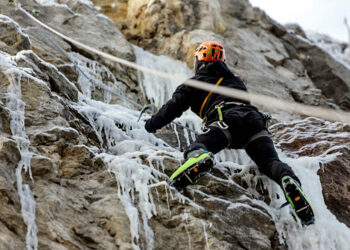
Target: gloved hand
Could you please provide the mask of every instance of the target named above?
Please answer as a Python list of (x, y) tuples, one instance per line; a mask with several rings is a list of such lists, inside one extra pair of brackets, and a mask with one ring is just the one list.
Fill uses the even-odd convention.
[(147, 119), (149, 120), (146, 120), (145, 127), (146, 131), (150, 133), (155, 133), (157, 129), (152, 126), (151, 119)]

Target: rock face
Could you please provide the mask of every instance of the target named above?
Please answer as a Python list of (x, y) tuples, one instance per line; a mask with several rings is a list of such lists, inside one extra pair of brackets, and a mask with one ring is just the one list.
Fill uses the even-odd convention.
[[(182, 153), (175, 149), (177, 140), (168, 139), (170, 146), (159, 138), (175, 133), (168, 128), (162, 136), (148, 134), (137, 120), (139, 112), (128, 104), (115, 97), (111, 97), (84, 78), (76, 67), (54, 48), (52, 41), (64, 50), (79, 67), (93, 80), (104, 83), (113, 90), (141, 103), (147, 102), (139, 85), (137, 72), (94, 55), (63, 40), (39, 28), (13, 1), (0, 1), (0, 203), (0, 249), (253, 249), (287, 249), (290, 241), (284, 228), (291, 229), (283, 220), (292, 220), (289, 215), (280, 222), (281, 215), (275, 212), (274, 203), (282, 203), (272, 184), (258, 173), (253, 163), (242, 152), (228, 151), (217, 156), (218, 163), (211, 172), (182, 194), (167, 186), (168, 177), (180, 164)], [(202, 40), (215, 39), (223, 43), (227, 49), (228, 64), (246, 80), (249, 88), (278, 97), (316, 105), (332, 105), (347, 109), (346, 100), (337, 99), (340, 93), (325, 93), (322, 83), (335, 80), (341, 87), (348, 79), (346, 69), (335, 71), (326, 78), (308, 76), (314, 71), (298, 53), (316, 53), (313, 59), (326, 67), (336, 67), (336, 62), (324, 52), (316, 49), (310, 52), (303, 41), (244, 0), (226, 1), (96, 1), (105, 13), (111, 16), (118, 26), (101, 14), (90, 2), (67, 0), (54, 2), (23, 0), (21, 6), (42, 21), (69, 36), (90, 46), (131, 61), (135, 61), (135, 54), (130, 41), (156, 54), (164, 54), (181, 60), (192, 66), (192, 51)], [(307, 119), (293, 123), (279, 123), (272, 128), (279, 147), (294, 155), (327, 155), (336, 151), (344, 153), (326, 161), (319, 172), (327, 205), (339, 220), (349, 225), (349, 125)], [(275, 110), (276, 121), (287, 114)], [(317, 131), (321, 142), (317, 143), (311, 131)], [(295, 44), (290, 44), (291, 39), (300, 39)]]
[[(127, 132), (129, 124), (119, 117), (107, 122), (102, 110), (90, 112), (97, 104), (81, 105), (85, 100), (82, 96), (87, 93), (76, 69), (49, 44), (51, 39), (70, 54), (81, 67), (87, 66), (83, 63), (94, 64), (95, 69), (106, 67), (105, 71), (118, 72), (114, 87), (132, 97), (138, 89), (132, 71), (127, 71), (121, 66), (111, 69), (112, 64), (77, 48), (56, 37), (49, 36), (28, 19), (22, 11), (7, 3), (2, 3), (0, 20), (1, 34), (1, 92), (0, 183), (2, 209), (0, 215), (1, 249), (23, 249), (27, 246), (40, 249), (129, 249), (133, 248), (164, 249), (172, 245), (174, 249), (203, 249), (207, 247), (217, 249), (245, 249), (249, 248), (268, 249), (279, 244), (276, 237), (277, 233), (274, 223), (264, 204), (256, 204), (251, 194), (230, 180), (230, 176), (217, 173), (206, 178), (185, 196), (161, 186), (153, 188), (147, 196), (151, 197), (150, 204), (157, 208), (150, 214), (141, 214), (144, 208), (140, 207), (140, 218), (132, 216), (132, 211), (137, 208), (137, 201), (133, 202), (124, 197), (130, 192), (116, 173), (117, 181), (107, 170), (114, 172), (115, 165), (106, 160), (106, 156), (114, 158), (110, 151), (118, 154), (122, 163), (130, 148), (119, 146), (131, 142), (139, 147), (145, 147), (136, 140), (141, 136), (136, 133), (130, 137)], [(88, 45), (131, 60), (135, 59), (131, 47), (111, 21), (97, 14), (93, 6), (68, 1), (59, 6), (41, 6), (29, 0), (21, 5), (49, 25), (82, 42), (88, 41)], [(160, 181), (165, 179), (163, 173), (154, 167), (163, 164), (165, 173), (169, 174), (178, 166), (181, 155), (168, 148), (168, 156), (160, 155), (154, 147), (154, 154), (141, 154), (133, 158), (132, 165), (144, 160), (143, 168), (153, 171)], [(22, 218), (21, 207), (27, 205), (17, 190), (16, 183), (22, 183), (21, 176), (24, 184), (32, 192), (36, 210), (30, 215), (35, 217), (34, 225)], [(20, 141), (26, 142), (29, 154), (30, 172), (21, 171), (19, 165), (25, 154)], [(102, 27), (104, 37), (91, 38)], [(103, 100), (100, 94), (89, 93), (94, 99)], [(35, 228), (32, 235), (26, 237), (29, 228)], [(140, 179), (130, 176), (135, 186)], [(17, 114), (24, 124), (15, 123)], [(135, 220), (140, 224), (133, 230)], [(14, 101), (21, 106), (11, 106)], [(133, 124), (134, 130), (141, 126)], [(140, 230), (141, 224), (146, 229)], [(91, 88), (92, 92), (100, 90)], [(138, 148), (141, 153), (145, 150)]]
[[(67, 1), (54, 7), (44, 5), (39, 7), (31, 1), (23, 1), (22, 8), (28, 10), (46, 24), (79, 41), (87, 41), (87, 45), (125, 59), (134, 61), (135, 57), (131, 46), (126, 40), (119, 30), (115, 26), (112, 21), (99, 14), (93, 5), (79, 4), (75, 1)], [(17, 8), (13, 4), (4, 2), (2, 5), (2, 13), (15, 18), (15, 22), (22, 27), (31, 38), (31, 46), (26, 42), (19, 41), (11, 47), (25, 49), (31, 48), (38, 56), (44, 60), (52, 63), (62, 71), (74, 83), (76, 83), (77, 74), (71, 73), (76, 71), (71, 63), (62, 55), (56, 49), (54, 43), (70, 53), (78, 52), (86, 60), (98, 60), (109, 68), (109, 74), (113, 74), (120, 85), (125, 88), (128, 95), (136, 100), (137, 96), (132, 93), (138, 93), (139, 89), (137, 83), (137, 72), (122, 65), (117, 64), (96, 56), (86, 51), (82, 51), (78, 48), (50, 34), (42, 28), (38, 27), (36, 23), (26, 16), (24, 12)], [(4, 38), (3, 43), (11, 46), (10, 37), (10, 33)], [(6, 24), (8, 30), (16, 34), (11, 25)], [(19, 51), (18, 50), (8, 51), (14, 53)], [(19, 34), (17, 40), (22, 36)], [(51, 17), (55, 14), (55, 18)], [(7, 21), (3, 21), (4, 25)], [(76, 58), (71, 56), (73, 60)]]
[(23, 32), (19, 32), (20, 27), (5, 16), (2, 16), (0, 20), (1, 20), (1, 26), (0, 28), (1, 38), (0, 38), (2, 42), (1, 45), (1, 51), (11, 54), (16, 54), (18, 51), (28, 49), (31, 47), (30, 41), (28, 37)]
[(286, 41), (286, 46), (292, 58), (299, 58), (302, 62), (307, 71), (309, 76), (315, 84), (327, 98), (331, 98), (340, 107), (345, 110), (350, 110), (350, 77), (349, 68), (335, 60), (333, 57), (314, 44), (313, 44), (306, 40), (304, 40), (299, 37), (292, 36), (289, 34), (284, 36), (284, 40)]

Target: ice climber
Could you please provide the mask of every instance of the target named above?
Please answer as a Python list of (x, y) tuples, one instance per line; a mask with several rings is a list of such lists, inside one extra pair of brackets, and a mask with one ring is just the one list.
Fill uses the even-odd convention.
[[(210, 170), (215, 164), (213, 155), (228, 147), (235, 149), (244, 149), (258, 167), (260, 172), (264, 174), (276, 182), (281, 186), (288, 201), (303, 224), (312, 224), (314, 219), (312, 208), (301, 189), (299, 180), (291, 168), (280, 160), (276, 151), (272, 140), (266, 128), (266, 117), (253, 106), (249, 102), (202, 90), (182, 84), (176, 88), (171, 99), (155, 114), (145, 122), (145, 129), (152, 133), (173, 121), (189, 108), (203, 119), (205, 127), (203, 132), (184, 152), (185, 163), (176, 170), (170, 177), (170, 184), (179, 190), (183, 189), (188, 185), (193, 184), (201, 176)], [(242, 80), (231, 72), (225, 63), (225, 52), (223, 46), (217, 42), (205, 41), (195, 50), (195, 76), (190, 78), (216, 85), (247, 91), (246, 87)]]

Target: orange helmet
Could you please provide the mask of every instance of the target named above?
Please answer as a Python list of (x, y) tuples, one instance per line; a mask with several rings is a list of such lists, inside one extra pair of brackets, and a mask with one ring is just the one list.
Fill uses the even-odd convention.
[(224, 49), (222, 45), (218, 43), (210, 41), (206, 41), (204, 42), (198, 46), (195, 52), (194, 56), (198, 58), (199, 61), (219, 61), (217, 60), (225, 61), (225, 53)]

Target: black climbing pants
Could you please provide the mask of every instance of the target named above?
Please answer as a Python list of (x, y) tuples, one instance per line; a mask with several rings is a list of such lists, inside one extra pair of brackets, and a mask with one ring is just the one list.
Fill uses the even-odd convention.
[(249, 141), (253, 135), (265, 129), (265, 124), (260, 114), (255, 110), (238, 107), (238, 108), (228, 110), (224, 112), (225, 122), (229, 127), (229, 131), (231, 135), (231, 140), (230, 144), (227, 137), (223, 131), (217, 127), (209, 126), (210, 130), (206, 133), (198, 136), (195, 142), (189, 146), (185, 153), (185, 157), (191, 151), (203, 147), (214, 154), (229, 146), (234, 149), (244, 148), (251, 159), (255, 162), (258, 167), (260, 172), (264, 174), (281, 186), (281, 179), (285, 176), (289, 176), (300, 182), (293, 171), (290, 166), (280, 160), (274, 146), (272, 139), (268, 136), (263, 136), (251, 141)]

